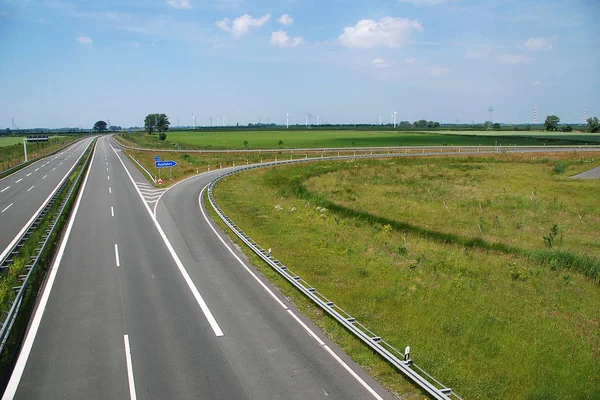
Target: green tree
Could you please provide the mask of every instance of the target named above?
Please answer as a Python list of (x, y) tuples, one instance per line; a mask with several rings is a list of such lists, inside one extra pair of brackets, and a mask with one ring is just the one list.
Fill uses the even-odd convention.
[(163, 141), (166, 140), (167, 135), (166, 134), (165, 132), (160, 132), (158, 136), (159, 140)]
[(144, 124), (145, 130), (146, 130), (148, 134), (152, 135), (154, 132), (156, 128), (156, 118), (157, 114), (148, 114), (145, 119)]
[(551, 116), (547, 116), (544, 125), (546, 131), (555, 131), (558, 129), (558, 125), (560, 122), (560, 118), (554, 115), (549, 115)]
[(595, 133), (597, 133), (600, 129), (600, 123), (598, 117), (594, 117), (592, 118), (588, 118), (587, 120), (587, 124), (588, 122), (590, 132)]
[(98, 121), (94, 124), (93, 129), (93, 130), (103, 132), (101, 131), (105, 131), (107, 128), (107, 123), (104, 121)]
[(561, 132), (572, 132), (573, 129), (572, 128), (570, 125), (564, 125), (566, 126), (561, 126), (560, 129)]
[(525, 126), (525, 131), (531, 131), (531, 124), (530, 126), (529, 124)]
[(168, 131), (170, 124), (169, 120), (167, 115), (163, 113), (159, 114), (156, 114), (156, 130), (159, 132), (164, 132)]
[(492, 127), (494, 129), (492, 130), (497, 130), (497, 131), (501, 130), (501, 127), (499, 123), (494, 123)]

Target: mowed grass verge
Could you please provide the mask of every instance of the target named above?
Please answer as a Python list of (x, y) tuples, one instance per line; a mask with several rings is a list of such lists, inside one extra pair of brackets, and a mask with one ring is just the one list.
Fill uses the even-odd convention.
[[(596, 263), (600, 209), (596, 206), (599, 181), (569, 181), (568, 176), (599, 165), (598, 154), (558, 154), (549, 156), (528, 155), (451, 159), (446, 158), (366, 160), (281, 167), (235, 175), (218, 184), (214, 192), (220, 205), (235, 222), (264, 247), (272, 248), (275, 256), (343, 308), (399, 349), (410, 344), (414, 360), (465, 398), (600, 398), (600, 317), (597, 306), (600, 302), (599, 281), (549, 258), (537, 257), (535, 252), (566, 253)], [(389, 387), (398, 388), (403, 379), (359, 346), (341, 345), (345, 350)], [(543, 238), (554, 223), (560, 228), (550, 249)], [(336, 329), (319, 322), (335, 340), (341, 337)], [(476, 226), (479, 212), (485, 222), (481, 230)], [(509, 176), (512, 193), (504, 194)], [(478, 239), (467, 245), (462, 239)], [(533, 199), (528, 188), (535, 187)], [(571, 183), (574, 190), (565, 189)]]
[(493, 146), (498, 144), (507, 145), (540, 145), (583, 144), (582, 140), (596, 139), (596, 143), (600, 142), (600, 135), (562, 135), (539, 137), (521, 132), (503, 132), (502, 136), (471, 135), (460, 132), (444, 133), (400, 131), (395, 132), (381, 131), (323, 130), (287, 131), (168, 131), (166, 141), (160, 141), (157, 135), (148, 135), (141, 132), (120, 134), (119, 136), (141, 148), (231, 150), (253, 149), (334, 148), (414, 146), (465, 146), (478, 145)]

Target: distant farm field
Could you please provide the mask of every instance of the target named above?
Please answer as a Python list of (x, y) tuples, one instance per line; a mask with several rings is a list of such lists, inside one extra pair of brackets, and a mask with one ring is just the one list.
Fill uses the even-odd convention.
[[(333, 130), (309, 130), (303, 131), (292, 130), (288, 131), (193, 131), (168, 131), (166, 141), (159, 141), (157, 135), (149, 135), (142, 133), (122, 133), (121, 137), (143, 148), (198, 149), (216, 150), (221, 149), (263, 149), (324, 148), (383, 147), (408, 146), (437, 146), (496, 145), (500, 143), (504, 145), (536, 145), (583, 144), (581, 135), (571, 137), (565, 134), (548, 137), (538, 137), (520, 132), (503, 132), (504, 137), (492, 136), (482, 136), (461, 132), (452, 133), (408, 132)], [(596, 135), (596, 142), (600, 142), (600, 135)], [(590, 141), (595, 138), (590, 135)]]
[(21, 137), (14, 137), (10, 136), (12, 137), (0, 137), (0, 148), (2, 147), (11, 146), (17, 144), (23, 144), (23, 138)]
[[(568, 177), (600, 165), (600, 153), (516, 154), (462, 158), (404, 158), (317, 163), (257, 170), (235, 175), (219, 183), (213, 192), (223, 210), (248, 234), (317, 289), (400, 350), (409, 343), (415, 361), (466, 399), (539, 399), (556, 398), (591, 399), (600, 398), (600, 277), (600, 208), (598, 200), (600, 181), (574, 180)], [(369, 351), (342, 338), (340, 345), (365, 368), (393, 388), (400, 376), (386, 372), (369, 355)], [(315, 318), (334, 340), (345, 336), (322, 315)]]

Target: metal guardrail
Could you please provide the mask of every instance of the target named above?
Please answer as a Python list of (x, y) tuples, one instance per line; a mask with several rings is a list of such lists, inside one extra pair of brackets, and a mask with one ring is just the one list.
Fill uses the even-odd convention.
[[(270, 254), (256, 242), (246, 234), (230, 219), (217, 204), (213, 194), (213, 190), (216, 183), (228, 176), (241, 172), (262, 167), (320, 160), (332, 160), (373, 157), (369, 155), (362, 156), (328, 157), (312, 159), (303, 159), (262, 164), (245, 167), (240, 167), (213, 180), (208, 187), (208, 198), (213, 208), (226, 225), (255, 253), (290, 283), (352, 333), (435, 399), (449, 400), (451, 395), (454, 399), (463, 400), (457, 394), (437, 380), (412, 361), (404, 361), (404, 354), (363, 325), (348, 313), (326, 297), (315, 288)], [(389, 155), (381, 155), (378, 157), (389, 157)]]
[(476, 151), (498, 151), (500, 152), (513, 150), (536, 149), (568, 148), (573, 149), (600, 149), (600, 144), (594, 143), (589, 144), (557, 145), (533, 145), (517, 146), (512, 144), (457, 146), (398, 146), (376, 147), (347, 147), (325, 148), (284, 148), (262, 149), (240, 149), (218, 150), (188, 149), (155, 149), (129, 146), (120, 142), (118, 138), (113, 136), (114, 140), (123, 148), (129, 150), (149, 152), (194, 153), (205, 153), (209, 154), (216, 153), (270, 153), (295, 154), (309, 152), (345, 152), (394, 151), (408, 151), (412, 150), (423, 151), (435, 149), (438, 150), (456, 150), (453, 152), (461, 152), (461, 149), (479, 149)]
[[(67, 194), (62, 199), (59, 212), (54, 215), (42, 237), (42, 241), (38, 242), (36, 247), (25, 268), (28, 274), (19, 276), (20, 285), (12, 288), (17, 294), (10, 309), (3, 319), (2, 326), (0, 332), (0, 355), (2, 354), (19, 312), (23, 299), (24, 294), (26, 290), (31, 277), (43, 254), (54, 232), (58, 221), (64, 213), (66, 207), (86, 168), (85, 167), (80, 170), (76, 179), (71, 186)], [(12, 257), (18, 256), (21, 248), (26, 245), (33, 234), (42, 223), (48, 212), (54, 205), (69, 184), (69, 179), (65, 179), (61, 185), (24, 234), (13, 248), (8, 254), (7, 258), (0, 265), (0, 272), (4, 272), (8, 270), (13, 263)], [(91, 155), (94, 151), (90, 151), (83, 165), (88, 165)]]

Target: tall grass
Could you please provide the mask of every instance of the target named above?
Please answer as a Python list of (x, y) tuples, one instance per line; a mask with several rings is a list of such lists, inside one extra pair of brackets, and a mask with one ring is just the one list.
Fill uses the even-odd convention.
[[(468, 235), (450, 218), (458, 207), (447, 197), (448, 212), (439, 198), (424, 203), (422, 192), (417, 194), (423, 210), (435, 204), (447, 220), (422, 214), (420, 220), (398, 218), (399, 203), (391, 196), (381, 196), (378, 185), (389, 191), (400, 190), (401, 183), (391, 184), (389, 179), (398, 178), (396, 167), (419, 169), (436, 177), (435, 182), (446, 180), (444, 164), (455, 164), (448, 169), (464, 175), (479, 171), (502, 170), (512, 162), (524, 171), (539, 168), (548, 179), (567, 179), (552, 173), (554, 158), (544, 161), (528, 158), (467, 159), (458, 161), (443, 159), (364, 161), (306, 165), (254, 171), (230, 177), (215, 187), (217, 201), (233, 220), (264, 247), (272, 248), (274, 254), (327, 296), (399, 349), (410, 343), (416, 361), (465, 398), (596, 398), (600, 396), (600, 317), (597, 311), (600, 295), (593, 273), (585, 273), (592, 257), (569, 249), (563, 242), (558, 249), (544, 249), (540, 231), (528, 230), (532, 240), (518, 245), (497, 234), (476, 236)], [(347, 351), (379, 376), (399, 380), (403, 378), (384, 373), (358, 349), (350, 347)], [(568, 174), (590, 167), (590, 162), (578, 162), (567, 154), (565, 160)], [(501, 214), (497, 228), (491, 218), (486, 229), (501, 231), (508, 220)], [(420, 187), (427, 192), (449, 196), (447, 188)], [(333, 340), (341, 338), (335, 328), (325, 326)], [(536, 183), (539, 191), (543, 183), (538, 177)], [(485, 180), (473, 180), (483, 187)], [(347, 177), (356, 178), (350, 185)], [(545, 232), (551, 226), (543, 224)], [(581, 197), (593, 192), (584, 191)]]

